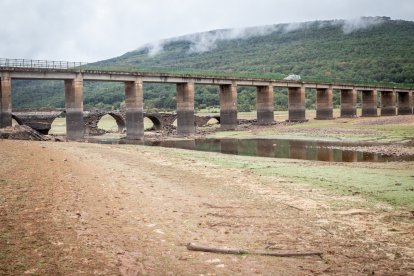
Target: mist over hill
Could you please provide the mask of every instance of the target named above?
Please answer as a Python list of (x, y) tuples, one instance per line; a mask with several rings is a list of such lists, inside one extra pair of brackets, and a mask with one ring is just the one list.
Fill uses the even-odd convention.
[[(353, 20), (338, 20), (283, 24), (235, 29), (226, 29), (187, 35), (147, 44), (121, 56), (92, 64), (94, 66), (117, 69), (142, 70), (146, 69), (179, 72), (207, 72), (211, 74), (227, 74), (243, 73), (278, 78), (291, 74), (300, 74), (304, 80), (318, 79), (327, 81), (338, 80), (346, 80), (374, 82), (414, 83), (414, 22), (390, 19), (386, 17), (367, 17)], [(27, 81), (15, 81), (13, 87), (13, 107), (63, 106), (63, 84), (40, 83), (36, 82), (35, 86), (29, 86)], [(85, 83), (85, 107), (118, 108), (123, 100), (123, 88), (120, 84)], [(144, 94), (146, 109), (173, 109), (175, 105), (175, 87), (171, 85), (158, 85), (144, 84)], [(217, 87), (196, 87), (196, 107), (218, 105)], [(242, 109), (254, 109), (255, 94), (253, 90), (242, 87), (239, 91), (239, 104)], [(278, 108), (283, 109), (286, 105), (286, 92), (274, 97)], [(308, 106), (314, 104), (314, 95), (309, 95)], [(41, 93), (41, 97), (32, 97), (36, 93)]]

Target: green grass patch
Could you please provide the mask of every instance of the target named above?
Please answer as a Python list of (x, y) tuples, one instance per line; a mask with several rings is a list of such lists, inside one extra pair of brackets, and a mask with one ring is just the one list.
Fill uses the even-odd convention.
[(272, 176), (292, 181), (297, 184), (303, 183), (326, 189), (340, 195), (349, 195), (362, 196), (372, 203), (385, 202), (395, 206), (412, 209), (414, 209), (414, 177), (413, 168), (414, 166), (412, 162), (378, 163), (355, 163), (351, 164), (345, 163), (332, 163), (309, 161), (264, 158), (227, 155), (212, 153), (178, 150), (167, 150), (174, 155), (184, 156), (204, 161), (225, 168), (233, 168), (249, 170), (258, 175)]

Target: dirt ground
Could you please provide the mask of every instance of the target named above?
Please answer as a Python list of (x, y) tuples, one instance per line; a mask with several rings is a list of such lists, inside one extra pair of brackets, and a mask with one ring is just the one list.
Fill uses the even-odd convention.
[[(2, 140), (0, 146), (0, 275), (7, 275), (205, 275), (414, 275), (414, 215), (411, 211), (393, 207), (387, 204), (365, 205), (364, 209), (356, 209), (365, 199), (354, 196), (338, 196), (329, 191), (313, 187), (305, 183), (288, 188), (286, 179), (258, 175), (243, 169), (227, 169), (192, 157), (175, 154), (179, 150), (127, 145), (105, 145), (82, 143), (65, 143), (14, 141)], [(322, 257), (305, 257), (285, 258), (250, 255), (228, 255), (188, 251), (185, 246), (189, 242), (220, 247), (231, 247), (252, 250), (307, 252), (323, 252)]]

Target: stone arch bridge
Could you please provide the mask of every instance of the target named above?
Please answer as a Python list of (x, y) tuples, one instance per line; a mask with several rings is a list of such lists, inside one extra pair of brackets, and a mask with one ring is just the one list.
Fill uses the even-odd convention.
[[(121, 117), (126, 126), (126, 138), (131, 139), (142, 139), (144, 135), (144, 96), (144, 83), (159, 83), (175, 85), (177, 105), (176, 111), (177, 127), (177, 133), (189, 135), (194, 134), (197, 123), (195, 116), (195, 85), (212, 85), (217, 87), (220, 106), (220, 128), (224, 130), (233, 130), (237, 128), (238, 122), (237, 97), (238, 87), (256, 87), (256, 101), (257, 123), (263, 125), (270, 125), (274, 123), (274, 88), (287, 90), (288, 98), (288, 121), (295, 122), (302, 122), (307, 120), (306, 113), (306, 101), (305, 92), (311, 90), (316, 91), (316, 119), (327, 120), (334, 119), (333, 112), (333, 90), (338, 91), (340, 95), (340, 117), (357, 117), (357, 98), (361, 95), (361, 117), (408, 115), (413, 115), (413, 93), (414, 87), (411, 83), (402, 85), (374, 83), (355, 83), (347, 81), (320, 82), (316, 81), (297, 81), (262, 78), (219, 76), (210, 76), (191, 74), (175, 74), (155, 72), (141, 72), (113, 71), (102, 69), (94, 69), (80, 63), (10, 59), (0, 59), (0, 128), (10, 126), (12, 122), (12, 80), (58, 80), (64, 83), (67, 135), (67, 140), (80, 140), (84, 137), (85, 129), (83, 102), (83, 93), (84, 81), (114, 82), (123, 83), (126, 108), (125, 116), (116, 117), (121, 121)], [(380, 114), (378, 114), (378, 106), (380, 106)], [(378, 100), (380, 95), (380, 104)]]
[[(48, 134), (55, 119), (66, 115), (64, 109), (53, 109), (29, 110), (17, 110), (12, 113), (12, 117), (18, 124), (30, 126), (30, 127), (43, 134)], [(116, 121), (119, 133), (125, 132), (126, 126), (126, 112), (117, 110), (113, 111), (93, 110), (95, 111), (85, 111), (83, 114), (83, 118), (85, 129), (85, 133), (92, 135), (103, 134), (102, 130), (98, 126), (99, 121), (106, 115), (109, 115)], [(153, 129), (158, 130), (167, 129), (171, 129), (177, 119), (177, 114), (171, 113), (166, 113), (144, 112), (143, 116), (149, 119), (153, 124)], [(206, 125), (210, 119), (216, 119), (219, 124), (220, 122), (220, 115), (214, 116), (195, 116), (195, 127), (201, 127)]]

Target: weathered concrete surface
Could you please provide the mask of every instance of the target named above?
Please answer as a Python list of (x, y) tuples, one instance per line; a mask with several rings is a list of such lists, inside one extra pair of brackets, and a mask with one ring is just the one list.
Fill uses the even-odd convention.
[(138, 139), (143, 139), (144, 135), (144, 128), (143, 105), (143, 82), (139, 79), (133, 82), (125, 82), (125, 92), (126, 114), (125, 116), (126, 120), (126, 132), (127, 130), (126, 138), (131, 140)]
[(11, 79), (9, 74), (7, 73), (2, 73), (0, 76), (0, 128), (12, 126), (12, 113), (11, 92)]
[(376, 117), (378, 116), (377, 107), (377, 91), (375, 90), (363, 90), (362, 93), (362, 117)]
[(395, 116), (396, 114), (396, 96), (395, 92), (387, 91), (380, 91), (381, 95), (381, 116)]
[(190, 82), (186, 83), (181, 83), (176, 85), (177, 98), (177, 133), (186, 135), (195, 133), (195, 126), (194, 103), (194, 82)]
[(81, 74), (77, 74), (75, 79), (69, 80), (65, 80), (65, 98), (66, 120), (66, 136), (68, 140), (79, 140), (84, 138), (84, 134), (85, 130), (83, 118), (83, 80)]
[(62, 111), (32, 111), (30, 112), (13, 112), (12, 117), (21, 125), (25, 125), (30, 127), (35, 130), (44, 135), (48, 134), (51, 128), (52, 122), (64, 112)]
[(333, 119), (333, 92), (332, 88), (318, 88), (316, 91), (316, 118), (314, 119), (322, 120), (326, 120)]
[(220, 124), (220, 128), (224, 130), (231, 130), (236, 129), (237, 125), (237, 87), (234, 83), (229, 85), (220, 85), (220, 119), (221, 117)]
[(397, 92), (398, 96), (398, 115), (408, 115), (413, 114), (412, 97), (412, 92), (401, 92), (399, 91)]
[(306, 121), (305, 108), (305, 88), (306, 87), (303, 86), (299, 87), (289, 87), (288, 90), (288, 121), (293, 122), (299, 122)]
[(266, 125), (274, 123), (274, 99), (273, 86), (257, 86), (256, 91), (256, 99), (257, 119), (257, 123), (261, 125)]
[(341, 96), (340, 117), (346, 118), (349, 117), (356, 117), (357, 115), (357, 109), (356, 105), (357, 101), (357, 91), (354, 89), (342, 89), (340, 90)]

